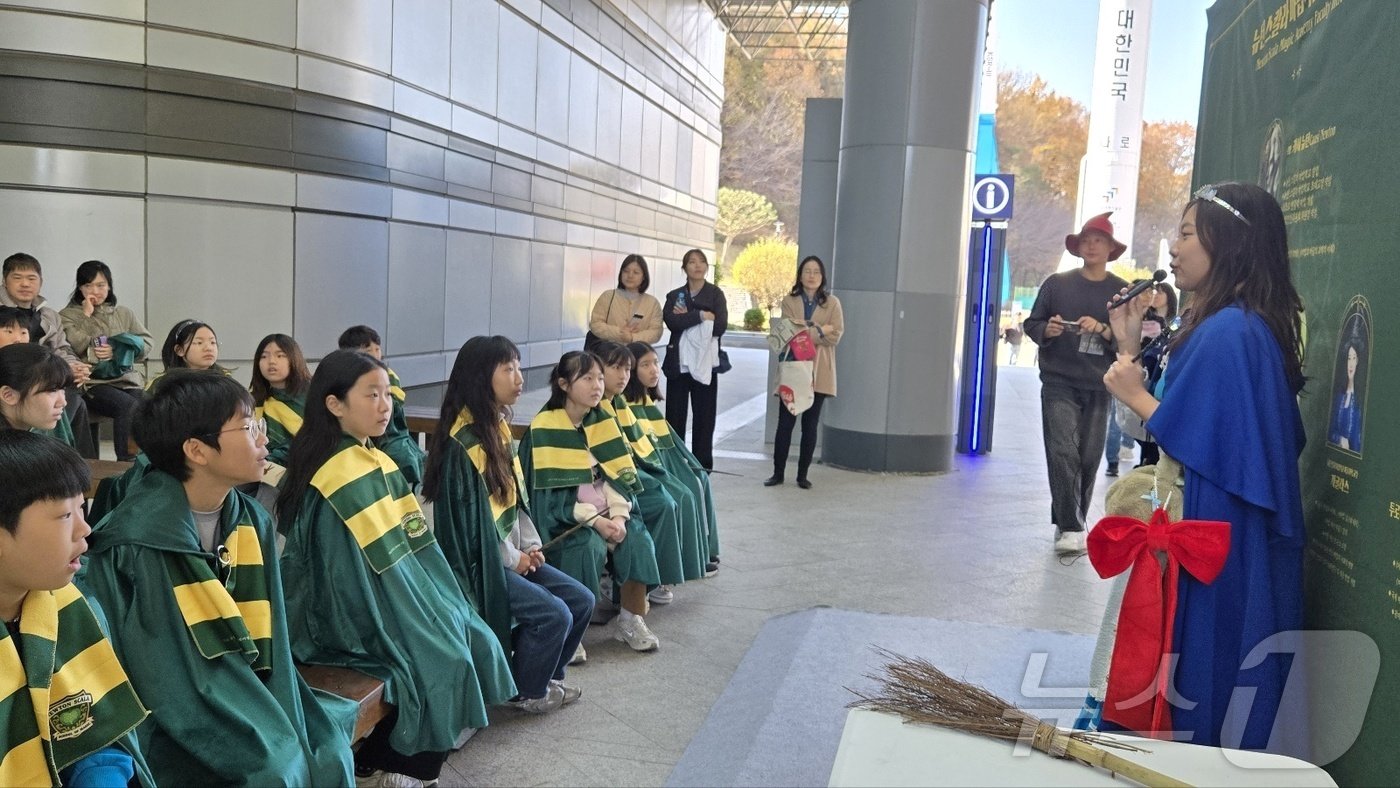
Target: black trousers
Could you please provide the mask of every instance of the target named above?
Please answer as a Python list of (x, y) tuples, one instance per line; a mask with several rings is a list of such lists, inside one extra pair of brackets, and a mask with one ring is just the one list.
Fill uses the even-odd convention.
[(115, 452), (118, 460), (131, 460), (132, 456), (128, 449), (133, 415), (143, 396), (141, 390), (136, 388), (121, 388), (111, 385), (97, 385), (89, 388), (84, 396), (90, 411), (112, 419)]
[[(802, 432), (799, 447), (797, 478), (805, 479), (814, 454), (821, 409), (824, 401), (829, 395), (816, 392), (812, 405), (801, 414)], [(784, 477), (786, 463), (789, 455), (791, 437), (798, 418), (791, 413), (786, 406), (780, 403), (778, 409), (778, 421), (774, 447), (774, 475), (779, 478)]]
[(425, 751), (407, 756), (393, 749), (389, 743), (389, 737), (397, 721), (398, 712), (396, 707), (375, 726), (356, 752), (354, 758), (357, 774), (375, 769), (409, 776), (427, 782), (436, 781), (450, 752)]
[(713, 470), (713, 439), (716, 417), (718, 375), (713, 375), (709, 385), (700, 385), (688, 372), (667, 377), (665, 416), (678, 439), (685, 441), (688, 412), (694, 410), (694, 422), (692, 434), (687, 444), (697, 459), (706, 470)]

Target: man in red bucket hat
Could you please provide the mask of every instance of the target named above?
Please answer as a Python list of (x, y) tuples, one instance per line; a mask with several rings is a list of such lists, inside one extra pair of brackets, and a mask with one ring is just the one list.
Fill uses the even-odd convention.
[(1101, 379), (1115, 358), (1115, 345), (1108, 319), (1107, 302), (1129, 283), (1107, 271), (1107, 262), (1118, 259), (1128, 248), (1114, 237), (1109, 212), (1087, 220), (1078, 234), (1066, 235), (1065, 248), (1084, 262), (1080, 268), (1050, 275), (1042, 284), (1029, 317), (1024, 321), (1024, 331), (1039, 347), (1043, 433), (1052, 503), (1051, 518), (1056, 528), (1055, 551), (1060, 554), (1079, 553), (1085, 550), (1085, 522), (1101, 457), (1104, 452), (1109, 396)]

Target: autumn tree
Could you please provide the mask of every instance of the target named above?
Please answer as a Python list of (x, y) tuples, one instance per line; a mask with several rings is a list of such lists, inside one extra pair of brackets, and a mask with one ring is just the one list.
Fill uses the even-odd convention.
[(721, 115), (723, 142), (720, 157), (719, 185), (756, 192), (768, 196), (791, 237), (797, 237), (806, 98), (843, 96), (844, 87), (844, 62), (839, 60), (775, 59), (749, 59), (730, 41), (725, 59), (725, 100)]
[[(1018, 72), (1001, 72), (998, 81), (997, 137), (1000, 170), (1017, 176), (1015, 218), (1008, 224), (1007, 243), (1014, 285), (1036, 285), (1057, 268), (1064, 250), (1064, 236), (1078, 229), (1073, 224), (1080, 168), (1087, 146), (1088, 111), (1081, 104), (1052, 90), (1040, 76)], [(1189, 123), (1159, 122), (1144, 124), (1134, 238), (1122, 239), (1130, 245), (1128, 254), (1146, 268), (1155, 267), (1159, 239), (1173, 235), (1189, 186), (1194, 145), (1194, 129)]]
[(1142, 143), (1141, 167), (1139, 177), (1135, 231), (1130, 254), (1145, 265), (1155, 268), (1160, 239), (1174, 237), (1188, 195), (1193, 166), (1195, 130), (1188, 122), (1158, 122), (1145, 124)]
[(722, 240), (717, 263), (717, 273), (726, 263), (731, 242), (736, 238), (766, 229), (771, 229), (777, 219), (777, 213), (772, 203), (763, 195), (747, 190), (722, 187), (718, 190), (715, 234)]
[(774, 236), (756, 240), (747, 245), (738, 255), (732, 269), (732, 277), (753, 296), (757, 304), (771, 311), (792, 287), (796, 272), (797, 244)]

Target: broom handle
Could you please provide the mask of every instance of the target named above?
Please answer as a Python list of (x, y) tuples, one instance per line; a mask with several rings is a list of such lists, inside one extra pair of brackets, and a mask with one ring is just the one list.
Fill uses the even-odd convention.
[(541, 550), (548, 549), (583, 528), (589, 525), (605, 512), (599, 512), (586, 520), (571, 527), (547, 543), (541, 546)]
[(1070, 756), (1096, 766), (1124, 776), (1146, 786), (1154, 788), (1190, 788), (1190, 784), (1124, 758), (1105, 749), (1086, 742), (1070, 739), (1066, 745), (1066, 753)]

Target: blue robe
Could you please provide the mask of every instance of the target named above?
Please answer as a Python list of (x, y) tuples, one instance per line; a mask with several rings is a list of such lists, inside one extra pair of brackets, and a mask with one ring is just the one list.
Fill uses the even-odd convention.
[(1361, 409), (1359, 397), (1354, 393), (1348, 403), (1346, 390), (1335, 395), (1328, 441), (1338, 446), (1344, 437), (1348, 442), (1347, 449), (1354, 452), (1361, 453)]
[[(1195, 743), (1261, 750), (1268, 745), (1292, 658), (1275, 653), (1247, 670), (1240, 670), (1254, 646), (1272, 635), (1302, 629), (1302, 571), (1305, 536), (1297, 460), (1306, 440), (1296, 398), (1287, 379), (1281, 349), (1262, 318), (1235, 305), (1207, 318), (1168, 358), (1162, 402), (1146, 426), (1164, 450), (1184, 465), (1183, 519), (1221, 520), (1231, 522), (1230, 549), (1225, 567), (1211, 586), (1181, 573), (1173, 648), (1180, 656), (1173, 683), (1186, 702), (1173, 701), (1172, 726)], [(1254, 692), (1252, 706), (1242, 699), (1226, 714), (1236, 688)], [(1280, 722), (1303, 724), (1302, 714), (1280, 715)]]

